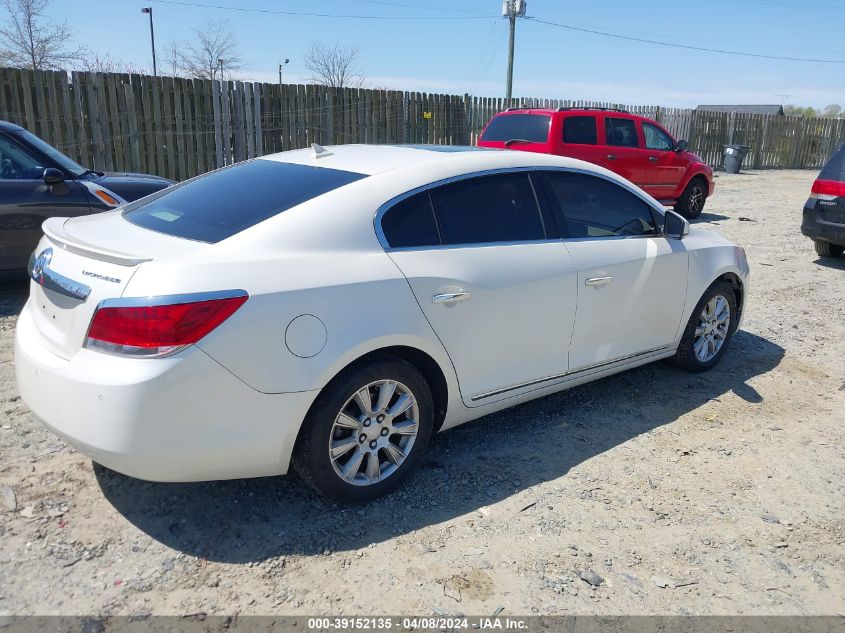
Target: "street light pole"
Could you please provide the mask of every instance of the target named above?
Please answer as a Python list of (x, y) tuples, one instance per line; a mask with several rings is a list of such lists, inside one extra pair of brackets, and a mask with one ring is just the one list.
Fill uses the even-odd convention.
[(218, 58), (218, 62), (220, 70), (220, 77), (221, 83), (224, 79), (224, 61), (222, 58)]
[(281, 89), (282, 84), (282, 80), (283, 66), (288, 64), (290, 60), (287, 58), (285, 58), (283, 63), (279, 63), (279, 85)]
[(153, 75), (157, 76), (156, 56), (155, 47), (154, 33), (153, 16), (153, 11), (152, 7), (145, 7), (141, 9), (141, 12), (149, 15), (150, 34), (151, 40), (152, 59), (153, 65)]

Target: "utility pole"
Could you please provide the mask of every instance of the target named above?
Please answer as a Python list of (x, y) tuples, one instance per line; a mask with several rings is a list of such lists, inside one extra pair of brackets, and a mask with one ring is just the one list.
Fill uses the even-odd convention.
[(149, 14), (150, 35), (151, 39), (152, 58), (153, 68), (153, 72), (154, 76), (157, 76), (156, 58), (155, 47), (154, 35), (153, 16), (153, 11), (152, 7), (145, 7), (141, 9), (142, 14)]
[(507, 17), (509, 21), (509, 46), (507, 76), (506, 93), (506, 98), (509, 104), (512, 97), (513, 69), (516, 17), (525, 17), (526, 7), (526, 0), (503, 0), (503, 17)]
[(222, 58), (218, 58), (218, 62), (220, 71), (220, 78), (221, 82), (224, 81), (224, 61)]

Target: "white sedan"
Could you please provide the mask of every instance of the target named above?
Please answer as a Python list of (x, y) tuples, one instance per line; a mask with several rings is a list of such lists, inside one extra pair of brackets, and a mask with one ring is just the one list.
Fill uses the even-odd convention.
[(16, 335), (16, 372), (21, 398), (45, 425), (98, 463), (131, 476), (155, 481), (190, 481), (284, 474), (293, 466), (304, 479), (326, 495), (345, 502), (364, 502), (394, 489), (417, 466), (434, 433), (510, 406), (666, 357), (692, 372), (709, 369), (721, 359), (743, 316), (749, 271), (744, 251), (713, 232), (695, 229), (636, 187), (605, 169), (577, 160), (535, 153), (432, 146), (316, 146), (248, 161), (190, 180), (111, 212), (74, 219), (50, 218), (30, 265), (31, 295), (19, 318)]

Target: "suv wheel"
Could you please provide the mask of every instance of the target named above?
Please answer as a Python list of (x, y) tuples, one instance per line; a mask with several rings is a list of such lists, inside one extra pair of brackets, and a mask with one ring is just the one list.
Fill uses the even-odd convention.
[(707, 185), (699, 178), (694, 178), (687, 186), (683, 193), (674, 207), (675, 212), (690, 220), (698, 217), (701, 213), (704, 207), (707, 196)]
[(365, 503), (395, 490), (414, 469), (428, 445), (433, 431), (434, 407), (430, 388), (420, 372), (403, 360), (390, 358), (355, 367), (340, 374), (320, 394), (305, 421), (294, 454), (293, 465), (303, 480), (328, 497), (343, 503)]
[(814, 240), (815, 252), (822, 257), (840, 257), (845, 251), (845, 247), (820, 240)]

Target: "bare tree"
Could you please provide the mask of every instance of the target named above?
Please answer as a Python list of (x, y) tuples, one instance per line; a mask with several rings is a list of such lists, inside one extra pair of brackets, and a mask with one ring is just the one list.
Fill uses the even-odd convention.
[(83, 50), (72, 48), (70, 44), (72, 33), (66, 22), (60, 24), (49, 21), (46, 12), (49, 0), (3, 0), (3, 4), (9, 14), (7, 26), (0, 29), (0, 64), (30, 68), (34, 70), (49, 69), (58, 69), (79, 59)]
[(220, 78), (222, 60), (223, 72), (231, 76), (232, 71), (239, 70), (244, 66), (237, 50), (237, 39), (228, 22), (222, 21), (210, 21), (203, 29), (195, 28), (196, 41), (186, 45), (185, 51), (181, 56), (181, 67), (186, 74), (192, 77), (208, 79), (215, 79)]
[(826, 117), (841, 117), (843, 113), (843, 109), (841, 105), (835, 104), (828, 104), (823, 110), (822, 115)]
[(174, 77), (180, 77), (182, 73), (183, 62), (182, 61), (182, 54), (179, 47), (175, 41), (171, 41), (164, 50), (163, 53), (164, 66), (169, 70), (169, 74)]
[(361, 87), (365, 79), (357, 67), (358, 53), (358, 48), (353, 46), (343, 46), (338, 43), (330, 46), (319, 42), (313, 42), (311, 47), (305, 56), (304, 62), (306, 69), (311, 73), (309, 79), (319, 85), (338, 88), (349, 87)]
[(77, 69), (84, 72), (112, 73), (145, 74), (145, 69), (132, 63), (116, 60), (106, 53), (102, 55), (98, 53), (90, 51), (84, 51), (80, 60), (76, 65)]

